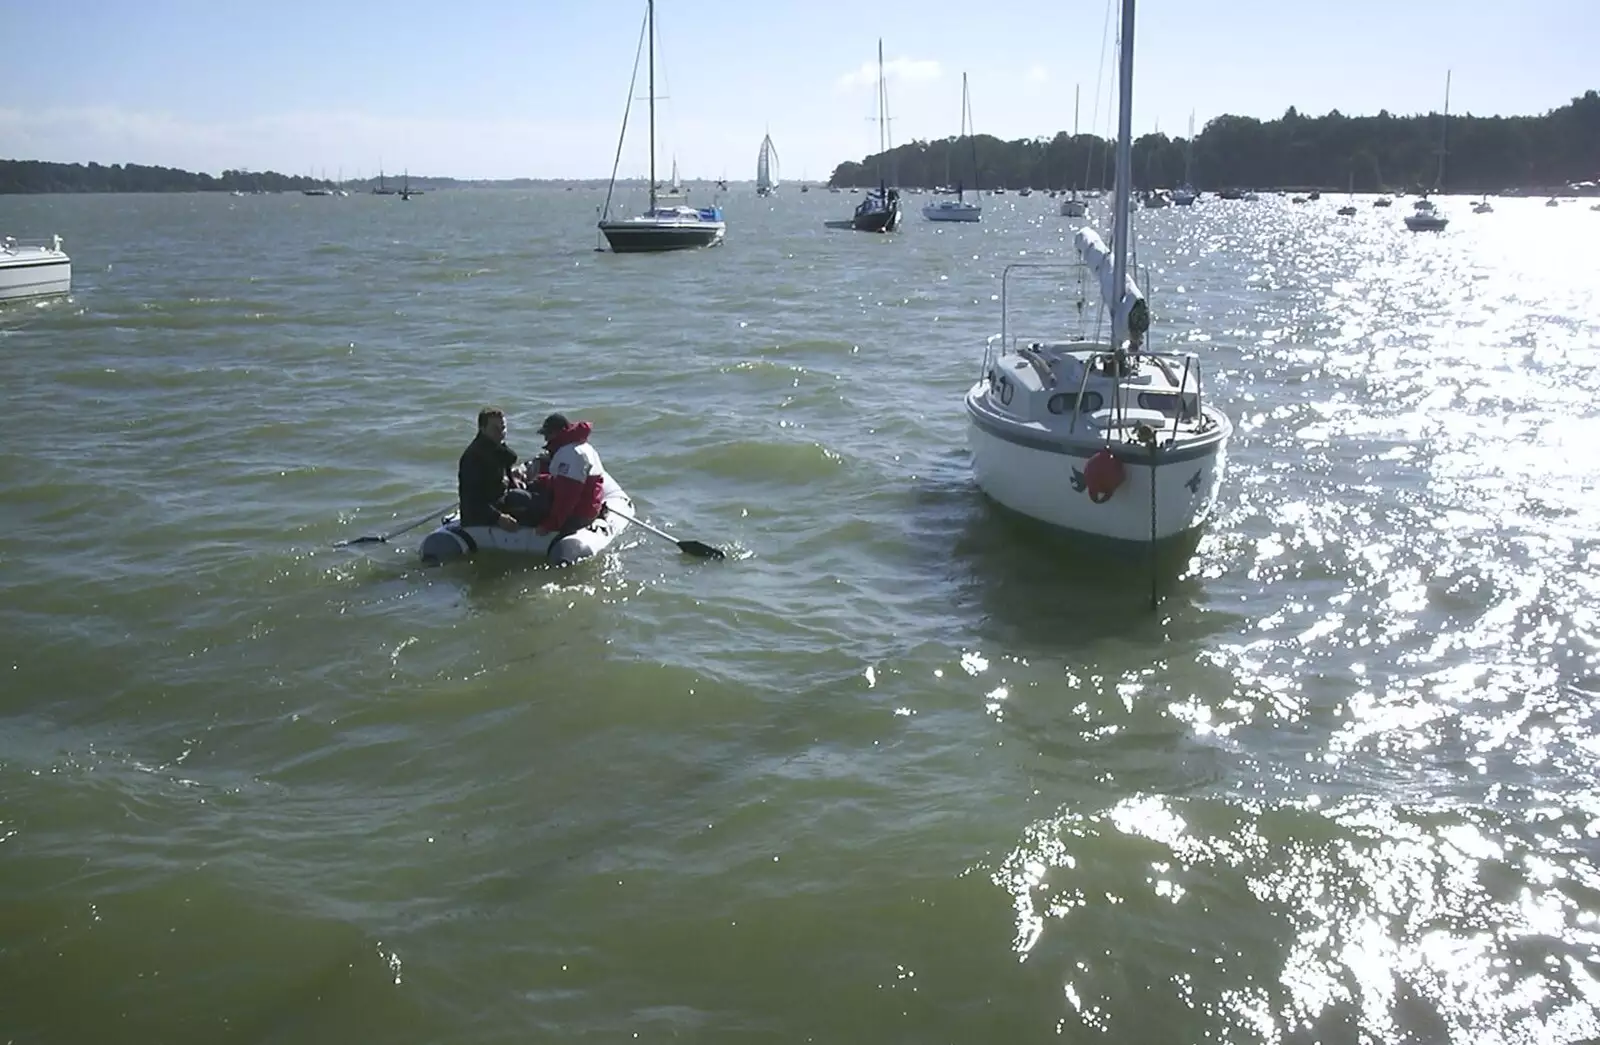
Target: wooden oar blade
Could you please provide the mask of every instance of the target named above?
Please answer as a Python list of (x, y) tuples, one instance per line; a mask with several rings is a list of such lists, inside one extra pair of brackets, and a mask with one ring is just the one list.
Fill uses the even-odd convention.
[(687, 539), (677, 541), (680, 550), (688, 554), (703, 558), (722, 560), (726, 559), (726, 553), (720, 549), (702, 542)]

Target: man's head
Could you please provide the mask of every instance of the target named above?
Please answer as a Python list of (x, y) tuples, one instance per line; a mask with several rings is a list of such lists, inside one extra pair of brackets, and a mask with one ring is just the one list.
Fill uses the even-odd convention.
[(560, 413), (553, 413), (546, 417), (539, 429), (539, 434), (547, 439), (564, 430), (568, 427), (568, 419)]
[(504, 412), (498, 407), (485, 407), (478, 413), (478, 432), (496, 441), (503, 441), (506, 433), (506, 422)]

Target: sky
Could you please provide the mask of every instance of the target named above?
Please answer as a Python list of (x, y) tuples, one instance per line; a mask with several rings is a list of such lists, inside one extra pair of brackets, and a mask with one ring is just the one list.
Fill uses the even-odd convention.
[[(0, 158), (156, 165), (214, 173), (239, 168), (352, 179), (384, 172), (469, 179), (608, 177), (616, 154), (645, 7), (644, 0), (277, 0), (262, 5), (190, 0), (108, 0), (79, 4), (0, 0), (0, 30), (9, 68), (0, 101)], [(892, 143), (955, 136), (960, 126), (962, 73), (967, 73), (975, 129), (1005, 139), (1051, 136), (1077, 123), (1083, 132), (1112, 135), (1115, 103), (1113, 0), (983, 4), (945, 0), (806, 1), (657, 0), (657, 160), (664, 178), (675, 158), (684, 178), (752, 179), (762, 135), (775, 140), (783, 180), (825, 180), (836, 164), (877, 151), (876, 47), (883, 39)], [(1179, 136), (1222, 113), (1276, 119), (1291, 105), (1306, 115), (1438, 112), (1452, 71), (1451, 113), (1539, 115), (1600, 84), (1600, 0), (1343, 0), (1337, 7), (1266, 0), (1139, 0), (1135, 45), (1134, 127)], [(636, 178), (649, 168), (642, 63), (619, 175)]]

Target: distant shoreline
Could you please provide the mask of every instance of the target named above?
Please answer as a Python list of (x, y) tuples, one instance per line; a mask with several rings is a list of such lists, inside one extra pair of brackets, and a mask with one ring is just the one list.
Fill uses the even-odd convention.
[[(1486, 190), (1461, 188), (1429, 189), (1429, 195), (1440, 197), (1476, 197), (1484, 195), (1499, 197), (1600, 197), (1600, 181), (1551, 185), (1518, 185)], [(560, 188), (602, 191), (608, 187), (608, 181), (572, 181), (551, 179), (518, 181), (513, 183), (456, 181), (447, 185), (418, 180), (411, 185), (413, 192), (433, 194), (454, 191), (509, 190), (539, 188)], [(217, 187), (204, 188), (126, 188), (11, 190), (0, 189), (0, 196), (18, 195), (43, 196), (229, 194), (240, 191)], [(1214, 195), (1221, 189), (1241, 189), (1262, 194), (1283, 195), (1318, 193), (1330, 196), (1346, 196), (1344, 187), (1325, 185), (1252, 186), (1196, 186), (1199, 192)], [(1398, 195), (1416, 194), (1419, 190), (1395, 187), (1354, 193), (1359, 196)], [(244, 191), (241, 195), (301, 195), (301, 188)], [(684, 188), (702, 188), (716, 185), (715, 181), (679, 181)], [(640, 180), (633, 182), (616, 182), (618, 188), (643, 190), (648, 182)], [(727, 183), (730, 191), (748, 188), (752, 193), (754, 181)], [(933, 193), (936, 187), (902, 184), (902, 189)], [(365, 189), (349, 189), (349, 196), (386, 195)], [(809, 182), (809, 186), (825, 191), (831, 186), (821, 182)], [(873, 187), (841, 185), (842, 189)]]

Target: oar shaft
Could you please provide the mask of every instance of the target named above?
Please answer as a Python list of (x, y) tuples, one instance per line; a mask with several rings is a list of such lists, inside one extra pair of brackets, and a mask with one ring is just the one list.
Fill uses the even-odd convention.
[(456, 502), (452, 503), (434, 511), (414, 522), (402, 528), (387, 534), (374, 536), (365, 536), (338, 542), (335, 547), (357, 544), (376, 543), (386, 543), (393, 538), (412, 531), (442, 515), (456, 507)]
[(679, 543), (678, 539), (673, 537), (668, 533), (656, 527), (622, 511), (608, 506), (607, 512), (640, 527), (647, 531), (674, 543)]
[(722, 550), (700, 541), (675, 538), (670, 534), (622, 511), (611, 508), (608, 504), (606, 511), (653, 534), (673, 543), (684, 553), (703, 558), (724, 559), (727, 555)]

